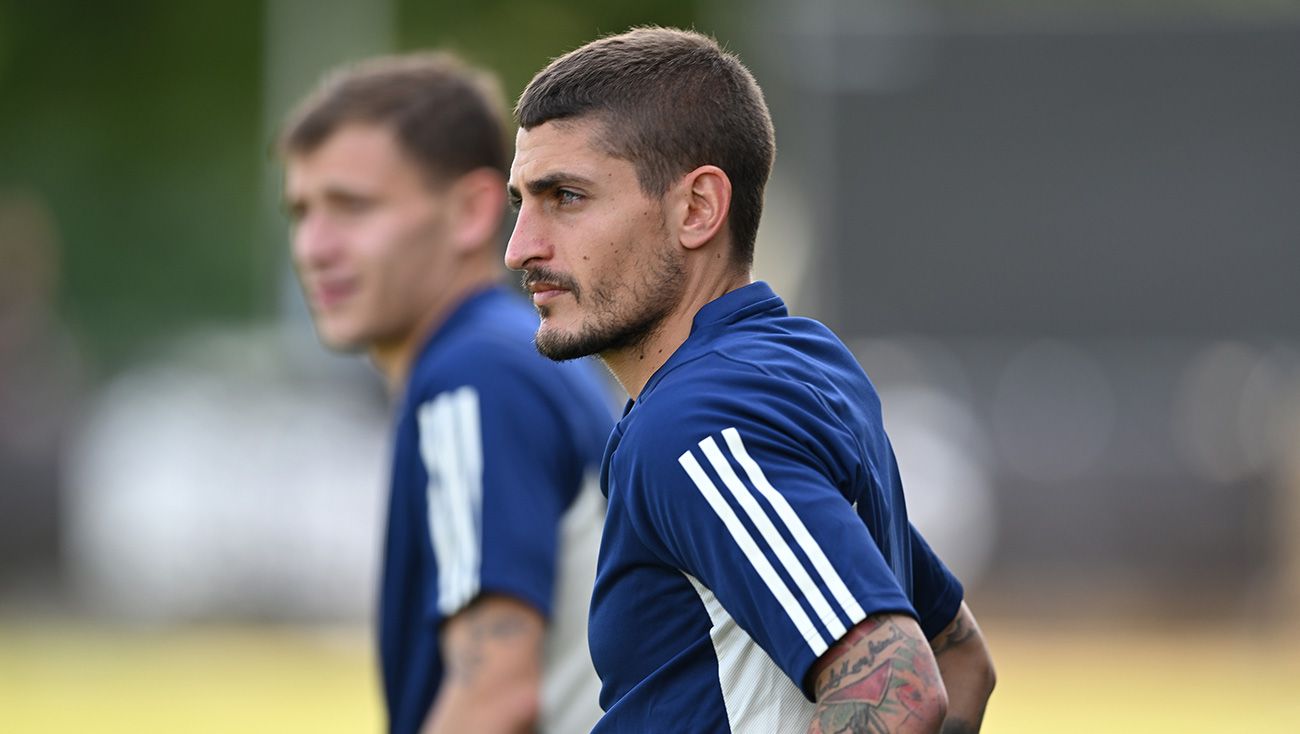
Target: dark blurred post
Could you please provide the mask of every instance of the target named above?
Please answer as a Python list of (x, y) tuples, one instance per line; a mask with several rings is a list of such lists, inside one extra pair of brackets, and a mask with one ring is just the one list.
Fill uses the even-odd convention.
[(77, 352), (58, 315), (56, 299), (61, 270), (56, 225), (43, 201), (30, 193), (0, 191), (0, 588), (44, 596), (57, 592), (59, 564), (60, 459), (66, 432), (74, 416), (79, 381)]

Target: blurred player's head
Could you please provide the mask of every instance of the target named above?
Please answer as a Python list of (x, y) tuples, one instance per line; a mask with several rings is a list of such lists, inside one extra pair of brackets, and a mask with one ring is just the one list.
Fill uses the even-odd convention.
[(555, 60), (533, 78), (515, 107), (520, 127), (510, 184), (521, 213), (507, 251), (507, 265), (523, 271), (543, 321), (537, 336), (538, 349), (556, 359), (630, 348), (645, 342), (681, 304), (684, 295), (703, 264), (748, 273), (766, 185), (774, 155), (774, 135), (768, 110), (756, 81), (736, 57), (702, 34), (666, 28), (640, 28), (592, 42)]
[(293, 221), (292, 256), (321, 340), (339, 349), (368, 348), (381, 364), (390, 353), (408, 356), (461, 294), (497, 274), (495, 239), (504, 209), (504, 180), (509, 158), (504, 107), (495, 78), (446, 54), (422, 54), (374, 59), (332, 74), (293, 112), (278, 142), (285, 165), (285, 199)]

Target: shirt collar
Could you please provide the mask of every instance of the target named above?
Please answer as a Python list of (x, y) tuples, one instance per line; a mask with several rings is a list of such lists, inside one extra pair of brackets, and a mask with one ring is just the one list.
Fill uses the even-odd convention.
[[(725, 294), (704, 305), (693, 318), (691, 332), (687, 339), (647, 381), (641, 392), (642, 400), (650, 393), (661, 379), (692, 352), (694, 344), (705, 338), (704, 334), (739, 322), (757, 313), (772, 310), (778, 311), (778, 315), (785, 315), (787, 311), (784, 303), (765, 281), (755, 281)], [(624, 411), (624, 417), (632, 408), (635, 401), (629, 400)]]
[(706, 304), (697, 312), (693, 320), (691, 334), (694, 335), (696, 331), (718, 324), (724, 325), (736, 322), (758, 311), (776, 307), (784, 309), (784, 303), (765, 281), (755, 281), (725, 294)]

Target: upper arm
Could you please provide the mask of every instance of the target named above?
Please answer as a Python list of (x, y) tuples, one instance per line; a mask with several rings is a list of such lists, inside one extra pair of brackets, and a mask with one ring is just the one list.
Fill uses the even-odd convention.
[(817, 734), (846, 731), (881, 732), (935, 732), (943, 722), (947, 705), (946, 693), (936, 662), (917, 622), (906, 615), (885, 614), (872, 616), (857, 625), (819, 658), (810, 671), (805, 686), (811, 690), (817, 703), (810, 731)]
[[(741, 629), (784, 671), (797, 689), (818, 657), (855, 625), (872, 614), (890, 612), (913, 614), (912, 607), (878, 546), (840, 488), (828, 441), (817, 442), (820, 415), (771, 408), (771, 392), (752, 388), (736, 398), (736, 391), (717, 391), (658, 406), (671, 414), (646, 414), (621, 441), (619, 451), (631, 451), (619, 463), (629, 467), (614, 483), (625, 491), (628, 512), (648, 548), (707, 588)], [(637, 409), (656, 409), (649, 403)]]
[(922, 629), (928, 639), (934, 640), (950, 623), (961, 609), (964, 590), (961, 584), (934, 552), (917, 529), (909, 524), (908, 528), (910, 539), (912, 567), (912, 599)]
[(550, 614), (560, 519), (579, 488), (585, 467), (574, 446), (579, 439), (566, 430), (541, 391), (532, 388), (527, 371), (499, 356), (446, 370), (440, 385), (416, 410), (420, 457), (427, 479), (425, 494), (428, 539), (432, 554), (430, 568), (438, 578), (426, 580), (426, 609), (435, 617), (446, 620), (483, 593), (498, 593), (524, 600), (545, 616)]
[(536, 721), (539, 709), (541, 654), (545, 624), (540, 613), (528, 604), (507, 596), (488, 594), (482, 596), (444, 622), (440, 630), (444, 669), (444, 677), (426, 724), (425, 732), (512, 732), (531, 725)]

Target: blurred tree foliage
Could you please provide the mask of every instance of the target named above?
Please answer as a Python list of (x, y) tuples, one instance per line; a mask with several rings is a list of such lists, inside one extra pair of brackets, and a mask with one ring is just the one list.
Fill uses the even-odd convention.
[(62, 251), (62, 309), (93, 356), (111, 365), (148, 340), (200, 319), (248, 318), (265, 304), (256, 277), (253, 233), (254, 188), (261, 152), (257, 149), (260, 58), (260, 4), (251, 0), (175, 4), (162, 0), (98, 3), (69, 0), (4, 0), (0, 14), (0, 191), (28, 190), (45, 199), (58, 222)]
[[(60, 309), (94, 359), (109, 370), (126, 363), (145, 346), (203, 322), (249, 321), (274, 315), (284, 243), (270, 240), (260, 222), (268, 145), (262, 126), (265, 0), (229, 0), (179, 3), (151, 0), (98, 3), (81, 0), (0, 0), (0, 193), (24, 191), (45, 199), (59, 224), (63, 265)], [(394, 45), (399, 50), (442, 45), (502, 72), (508, 94), (516, 96), (533, 73), (553, 57), (596, 36), (643, 23), (692, 25), (696, 2), (675, 0), (609, 3), (601, 0), (485, 0), (463, 3), (394, 0)]]

